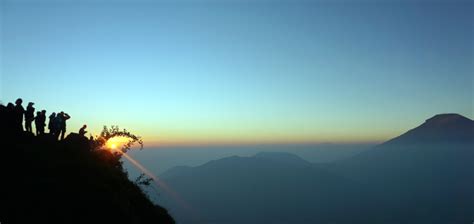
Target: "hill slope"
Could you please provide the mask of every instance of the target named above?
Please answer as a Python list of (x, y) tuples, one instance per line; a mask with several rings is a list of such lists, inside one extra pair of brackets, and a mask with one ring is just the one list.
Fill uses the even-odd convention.
[(86, 138), (76, 135), (71, 135), (62, 142), (58, 142), (47, 135), (36, 137), (26, 133), (14, 133), (9, 130), (5, 130), (2, 125), (2, 147), (0, 151), (0, 172), (1, 176), (0, 197), (0, 222), (5, 223), (152, 223), (174, 223), (172, 217), (162, 208), (151, 203), (138, 186), (129, 180), (126, 174), (122, 169), (120, 161), (115, 158), (113, 154), (105, 150), (97, 151), (90, 151), (90, 144)]

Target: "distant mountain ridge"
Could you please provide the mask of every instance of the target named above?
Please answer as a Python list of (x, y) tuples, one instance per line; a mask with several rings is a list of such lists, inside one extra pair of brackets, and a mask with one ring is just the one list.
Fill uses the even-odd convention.
[(261, 162), (266, 162), (273, 163), (290, 165), (295, 166), (311, 166), (315, 165), (311, 163), (294, 154), (283, 152), (260, 152), (250, 157), (234, 156), (226, 157), (221, 159), (215, 160), (210, 161), (200, 166), (195, 167), (185, 166), (177, 166), (167, 170), (159, 176), (165, 178), (170, 177), (174, 177), (193, 172), (197, 169), (212, 169), (217, 166), (228, 167), (234, 166), (235, 164), (239, 164), (243, 162), (247, 163), (251, 161), (256, 163)]
[[(174, 205), (171, 199), (162, 202), (176, 218), (177, 222), (188, 223), (206, 223), (211, 222), (224, 223), (276, 223), (275, 217), (284, 217), (291, 216), (298, 224), (305, 221), (314, 222), (328, 219), (328, 215), (335, 211), (339, 204), (344, 203), (346, 208), (355, 208), (359, 205), (354, 201), (346, 202), (346, 198), (358, 198), (360, 192), (358, 188), (348, 189), (343, 189), (352, 182), (317, 167), (293, 154), (274, 152), (265, 152), (248, 157), (234, 156), (212, 161), (197, 167), (181, 167), (177, 169), (172, 169), (160, 176), (168, 185), (179, 193), (192, 205), (198, 209), (197, 213), (203, 216), (194, 217)], [(233, 211), (238, 212), (240, 216), (234, 216), (233, 222), (229, 218)], [(303, 214), (317, 214), (317, 218), (309, 218)], [(309, 197), (306, 192), (314, 192)], [(319, 211), (310, 211), (317, 207)], [(350, 219), (354, 220), (355, 214)], [(285, 223), (292, 222), (288, 219)], [(352, 214), (351, 210), (346, 213)], [(248, 201), (251, 197), (254, 200)]]
[(267, 160), (281, 163), (297, 165), (306, 165), (310, 167), (311, 163), (294, 154), (289, 153), (285, 152), (262, 152), (255, 154), (253, 157)]
[[(386, 206), (394, 208), (398, 217), (408, 217), (429, 223), (430, 217), (437, 217), (439, 223), (463, 223), (470, 219), (474, 220), (474, 122), (470, 119), (457, 114), (441, 114), (432, 117), (419, 126), (395, 138), (351, 158), (335, 163), (331, 168), (334, 172), (365, 185), (373, 192), (383, 195), (386, 201)], [(416, 203), (406, 204), (410, 201), (416, 201)]]
[[(352, 172), (360, 170), (360, 177), (367, 177), (371, 170), (383, 167), (390, 167), (396, 170), (401, 167), (408, 167), (410, 164), (419, 162), (424, 164), (423, 160), (430, 161), (429, 159), (444, 161), (451, 159), (452, 164), (460, 163), (473, 164), (465, 160), (474, 155), (474, 121), (458, 114), (439, 114), (428, 119), (422, 124), (415, 128), (410, 130), (395, 138), (376, 146), (372, 149), (336, 163), (343, 166), (342, 170)], [(365, 167), (365, 170), (361, 169)]]
[[(260, 153), (250, 157), (241, 157), (235, 156), (213, 161), (197, 167), (188, 167), (164, 177), (164, 181), (168, 183), (193, 204), (201, 208), (202, 216), (197, 219), (185, 219), (187, 223), (199, 223), (211, 220), (218, 223), (348, 223), (468, 223), (474, 220), (474, 150), (473, 121), (458, 114), (441, 114), (428, 119), (421, 125), (395, 138), (350, 158), (325, 165), (312, 164), (294, 155), (287, 153)], [(169, 204), (179, 223), (186, 215), (180, 209)], [(243, 215), (248, 219), (235, 221), (234, 211)]]

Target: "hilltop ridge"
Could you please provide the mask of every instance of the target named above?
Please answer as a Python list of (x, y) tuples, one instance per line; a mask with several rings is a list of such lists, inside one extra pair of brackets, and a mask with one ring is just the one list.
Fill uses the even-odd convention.
[(91, 141), (83, 136), (72, 133), (62, 141), (57, 141), (53, 136), (46, 134), (35, 136), (31, 133), (8, 130), (4, 124), (6, 117), (0, 115), (1, 131), (0, 172), (2, 179), (0, 190), (0, 222), (5, 223), (152, 223), (174, 223), (173, 219), (165, 209), (152, 203), (136, 183), (129, 180), (120, 160), (115, 154), (107, 150), (95, 150), (91, 145)]

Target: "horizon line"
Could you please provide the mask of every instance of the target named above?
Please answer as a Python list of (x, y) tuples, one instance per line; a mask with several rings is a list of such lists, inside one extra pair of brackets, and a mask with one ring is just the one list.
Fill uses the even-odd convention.
[(183, 148), (194, 147), (198, 148), (203, 147), (244, 147), (267, 146), (300, 146), (331, 145), (377, 145), (389, 140), (384, 141), (351, 141), (331, 142), (325, 141), (321, 142), (315, 141), (296, 141), (292, 142), (288, 141), (276, 142), (263, 141), (261, 142), (257, 141), (251, 142), (227, 142), (223, 141), (219, 142), (206, 142), (202, 141), (196, 142), (161, 142), (153, 141), (150, 143), (145, 142), (143, 149), (155, 148)]

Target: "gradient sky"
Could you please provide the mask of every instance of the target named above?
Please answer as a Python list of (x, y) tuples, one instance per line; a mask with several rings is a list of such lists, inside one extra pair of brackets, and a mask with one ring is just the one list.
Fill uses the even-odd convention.
[(21, 96), (25, 102), (34, 101), (37, 109), (68, 112), (72, 117), (68, 125), (68, 131), (77, 131), (85, 122), (96, 135), (103, 125), (116, 124), (144, 137), (146, 143), (157, 144), (257, 143), (294, 142), (371, 142), (384, 141), (418, 125), (435, 114), (450, 112), (459, 113), (472, 119), (474, 115), (474, 1), (387, 0), (381, 1), (303, 1), (299, 0), (277, 1), (266, 0), (248, 1), (227, 0), (219, 1), (183, 0), (175, 1), (86, 1), (62, 0), (50, 1), (0, 0), (1, 29), (0, 40), (0, 99), (4, 104)]

